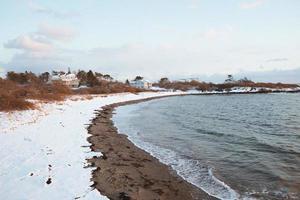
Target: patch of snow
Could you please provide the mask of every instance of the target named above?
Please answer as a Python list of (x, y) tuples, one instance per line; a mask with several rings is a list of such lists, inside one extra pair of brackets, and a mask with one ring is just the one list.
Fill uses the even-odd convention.
[(90, 181), (92, 168), (84, 168), (87, 164), (86, 159), (96, 155), (100, 157), (101, 153), (95, 153), (90, 151), (90, 145), (87, 141), (88, 134), (86, 128), (92, 118), (95, 117), (94, 110), (109, 104), (131, 100), (141, 99), (158, 96), (182, 94), (182, 92), (145, 92), (137, 95), (129, 93), (115, 94), (104, 96), (99, 95), (82, 100), (81, 97), (74, 97), (61, 103), (41, 104), (38, 110), (17, 111), (10, 113), (0, 113), (0, 199), (72, 199), (108, 199), (96, 190), (92, 190)]
[(190, 94), (204, 94), (207, 92), (203, 92), (199, 90), (193, 89), (185, 91)]
[[(186, 93), (193, 94), (220, 94), (237, 93), (256, 93), (262, 91), (281, 92), (293, 92), (300, 91), (300, 87), (292, 88), (281, 88), (283, 89), (278, 88), (274, 88), (256, 87), (233, 87), (229, 89), (231, 90), (225, 91), (227, 90), (220, 91), (216, 90), (208, 91), (204, 91), (198, 90), (194, 88), (187, 90)], [(180, 90), (176, 90), (176, 92), (180, 92)], [(168, 91), (170, 91), (169, 89)]]
[(168, 90), (168, 89), (155, 86), (150, 87), (151, 90), (160, 91), (171, 91), (173, 90)]

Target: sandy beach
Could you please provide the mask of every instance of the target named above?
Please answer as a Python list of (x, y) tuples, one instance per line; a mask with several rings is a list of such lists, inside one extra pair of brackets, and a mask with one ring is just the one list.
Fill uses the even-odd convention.
[(210, 196), (195, 186), (189, 183), (177, 175), (176, 172), (166, 165), (162, 164), (148, 153), (137, 147), (123, 134), (119, 134), (113, 123), (112, 118), (113, 112), (116, 107), (153, 99), (152, 97), (147, 99), (131, 101), (104, 106), (87, 130), (91, 135), (87, 140), (92, 144), (91, 149), (96, 152), (102, 152), (103, 156), (99, 157), (94, 157), (89, 160), (90, 165), (97, 168), (93, 171), (92, 178), (95, 188), (110, 199), (176, 199), (180, 200), (197, 199), (217, 199)]
[(1, 0), (0, 95), (0, 200), (215, 200), (300, 200), (300, 22), (300, 1), (250, 0), (222, 1), (215, 0), (157, 1), (70, 1), (24, 0), (15, 1)]

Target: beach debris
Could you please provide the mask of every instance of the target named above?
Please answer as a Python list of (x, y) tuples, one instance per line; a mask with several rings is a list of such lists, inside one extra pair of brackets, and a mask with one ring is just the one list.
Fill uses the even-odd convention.
[(106, 160), (107, 159), (107, 155), (106, 157), (105, 153), (102, 152), (102, 157), (101, 155), (102, 159)]
[(48, 185), (52, 183), (52, 179), (49, 177), (46, 182), (47, 185), (48, 183)]
[(120, 192), (119, 197), (120, 200), (130, 200), (131, 199), (130, 196), (127, 196), (129, 195), (124, 192)]

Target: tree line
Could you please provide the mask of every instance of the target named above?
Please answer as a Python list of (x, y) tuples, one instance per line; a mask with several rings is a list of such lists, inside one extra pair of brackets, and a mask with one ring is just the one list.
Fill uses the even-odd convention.
[[(27, 71), (19, 73), (12, 71), (8, 72), (7, 71), (6, 78), (8, 80), (10, 80), (19, 84), (28, 84), (34, 82), (40, 82), (47, 83), (50, 81), (51, 75), (49, 72), (44, 72), (38, 75), (30, 71)], [(76, 73), (74, 73), (78, 79), (81, 86), (82, 85), (86, 85), (92, 87), (98, 85), (100, 85), (101, 80), (111, 81), (114, 79), (108, 74), (103, 74), (98, 72), (94, 72), (91, 70), (87, 71), (87, 72), (83, 70), (80, 70)], [(72, 72), (56, 71), (52, 71), (52, 75), (64, 75)]]
[(187, 91), (188, 90), (193, 89), (201, 91), (230, 91), (232, 88), (237, 87), (263, 88), (283, 89), (284, 88), (295, 88), (300, 87), (296, 84), (272, 83), (259, 82), (255, 82), (251, 80), (246, 77), (239, 79), (236, 80), (233, 76), (234, 75), (228, 75), (224, 82), (219, 84), (210, 82), (199, 81), (195, 80), (179, 81), (171, 81), (166, 77), (161, 78), (157, 83), (153, 84), (155, 86), (168, 89), (177, 90)]
[[(100, 94), (104, 94), (128, 92), (135, 93), (143, 91), (142, 89), (134, 88), (127, 84), (113, 80), (111, 76), (107, 74), (102, 74), (98, 72), (79, 70), (78, 72), (74, 73), (79, 81), (80, 85), (85, 85), (89, 87), (81, 87), (74, 90), (70, 88), (61, 81), (50, 81), (52, 75), (48, 72), (44, 72), (38, 75), (29, 71), (19, 73), (12, 71), (6, 73), (6, 78), (0, 78), (0, 111), (21, 110), (35, 108), (35, 104), (31, 101), (27, 101), (30, 99), (42, 101), (61, 101), (70, 95), (76, 94), (77, 95)], [(55, 75), (69, 74), (61, 71), (59, 72), (51, 72)]]

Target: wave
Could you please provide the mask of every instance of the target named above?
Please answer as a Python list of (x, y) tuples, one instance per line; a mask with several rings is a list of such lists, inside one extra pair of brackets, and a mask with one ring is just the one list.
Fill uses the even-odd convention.
[(218, 198), (224, 200), (232, 200), (239, 199), (239, 194), (231, 188), (225, 183), (215, 177), (213, 173), (213, 169), (207, 166), (203, 165), (200, 161), (193, 159), (188, 156), (180, 155), (176, 152), (172, 150), (161, 147), (142, 140), (139, 132), (133, 130), (128, 127), (121, 129), (114, 120), (116, 126), (120, 132), (128, 134), (128, 139), (132, 141), (135, 145), (144, 150), (148, 152), (153, 156), (159, 159), (159, 161), (169, 166), (174, 170), (183, 178), (187, 181), (198, 187), (210, 195)]
[[(211, 104), (211, 98), (196, 98), (178, 102), (170, 102), (166, 100), (158, 104), (148, 105), (147, 109), (139, 106), (126, 107), (125, 112), (117, 112), (116, 118), (122, 119), (115, 123), (122, 133), (128, 133), (130, 139), (134, 144), (150, 153), (164, 163), (170, 166), (182, 177), (189, 182), (197, 186), (211, 195), (221, 199), (251, 199), (255, 198), (264, 199), (282, 199), (281, 196), (290, 195), (299, 196), (298, 190), (294, 195), (292, 191), (299, 182), (296, 177), (299, 171), (297, 167), (300, 156), (299, 135), (299, 124), (300, 116), (292, 113), (291, 104), (280, 103), (281, 99), (267, 98), (259, 96), (244, 102), (244, 99), (235, 98), (228, 101), (224, 99), (217, 101), (216, 105), (222, 105), (223, 110)], [(273, 102), (281, 104), (274, 110)], [(261, 107), (267, 108), (262, 112)], [(142, 134), (137, 134), (140, 129)]]
[[(300, 152), (297, 151), (293, 149), (289, 149), (285, 147), (279, 146), (275, 144), (269, 144), (265, 141), (258, 140), (256, 137), (252, 136), (241, 136), (233, 134), (226, 134), (221, 132), (213, 131), (197, 128), (190, 128), (189, 126), (189, 129), (193, 129), (193, 131), (202, 134), (200, 135), (193, 135), (193, 137), (198, 138), (202, 137), (201, 135), (208, 135), (212, 136), (228, 138), (224, 141), (226, 141), (232, 144), (238, 144), (247, 146), (249, 149), (254, 150), (260, 152), (277, 153), (289, 155), (295, 155), (300, 156)], [(275, 134), (270, 134), (273, 135)]]

